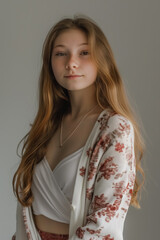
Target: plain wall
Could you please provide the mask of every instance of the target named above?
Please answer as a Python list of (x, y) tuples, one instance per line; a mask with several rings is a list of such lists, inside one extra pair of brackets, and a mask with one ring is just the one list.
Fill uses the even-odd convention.
[(160, 214), (160, 193), (159, 189), (160, 179), (159, 169), (160, 169), (159, 149), (160, 137), (160, 66), (160, 33), (159, 29), (160, 17), (159, 11), (160, 7), (160, 2), (155, 0), (150, 1), (148, 0), (135, 1), (127, 0), (80, 0), (26, 0), (1, 0), (0, 3), (0, 150), (1, 154), (0, 161), (0, 231), (1, 239), (11, 239), (11, 235), (15, 232), (16, 220), (16, 200), (12, 191), (12, 178), (20, 160), (16, 154), (16, 148), (18, 143), (27, 132), (35, 116), (37, 108), (38, 90), (38, 80), (41, 64), (41, 52), (44, 39), (51, 26), (64, 17), (72, 17), (76, 14), (83, 14), (93, 18), (102, 29), (106, 35), (112, 48), (120, 72), (125, 84), (128, 96), (132, 105), (137, 113), (142, 124), (142, 130), (146, 143), (146, 152), (144, 156), (143, 165), (146, 175), (145, 192), (143, 190), (140, 211), (130, 206), (127, 216), (124, 229), (124, 240), (143, 240), (158, 239), (159, 233), (160, 222), (159, 218)]

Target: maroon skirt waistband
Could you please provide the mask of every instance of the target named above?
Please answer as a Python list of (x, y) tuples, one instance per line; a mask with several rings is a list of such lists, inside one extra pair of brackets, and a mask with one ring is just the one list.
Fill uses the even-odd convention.
[(46, 232), (39, 229), (37, 229), (39, 233), (42, 240), (68, 240), (69, 238), (69, 234), (59, 234)]

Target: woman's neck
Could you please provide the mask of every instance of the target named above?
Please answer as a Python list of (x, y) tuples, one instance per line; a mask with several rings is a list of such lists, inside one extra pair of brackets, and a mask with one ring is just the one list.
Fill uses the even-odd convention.
[(76, 91), (69, 91), (70, 100), (71, 108), (70, 117), (71, 119), (75, 119), (80, 117), (87, 113), (87, 112), (95, 106), (96, 106), (97, 102), (96, 97), (96, 90), (94, 85), (91, 86), (87, 88)]

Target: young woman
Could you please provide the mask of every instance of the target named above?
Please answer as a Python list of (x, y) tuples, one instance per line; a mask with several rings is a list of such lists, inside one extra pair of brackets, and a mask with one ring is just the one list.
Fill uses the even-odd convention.
[[(104, 34), (94, 21), (86, 17), (75, 17), (71, 19), (67, 18), (58, 22), (49, 32), (44, 43), (43, 52), (43, 63), (40, 78), (40, 85), (39, 108), (35, 119), (28, 134), (24, 138), (24, 143), (22, 151), (22, 160), (13, 178), (13, 188), (17, 198), (17, 217), (16, 232), (13, 238), (17, 240), (28, 239), (36, 240), (67, 239), (76, 240), (80, 239), (91, 240), (101, 239), (106, 240), (122, 240), (124, 223), (130, 203), (139, 209), (138, 192), (144, 182), (144, 173), (140, 165), (144, 150), (144, 144), (136, 121), (126, 96), (122, 80), (119, 73), (109, 44)], [(137, 170), (142, 174), (143, 180), (141, 184), (137, 180)]]

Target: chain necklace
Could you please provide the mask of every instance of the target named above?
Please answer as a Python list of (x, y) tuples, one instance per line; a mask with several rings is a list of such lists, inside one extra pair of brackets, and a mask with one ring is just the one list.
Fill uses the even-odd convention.
[(91, 112), (96, 108), (98, 104), (97, 104), (83, 116), (76, 127), (69, 135), (64, 141), (62, 145), (62, 133), (63, 119), (64, 116), (62, 116), (62, 119), (60, 127), (60, 147), (62, 147), (65, 142), (71, 137), (80, 125), (89, 114)]

